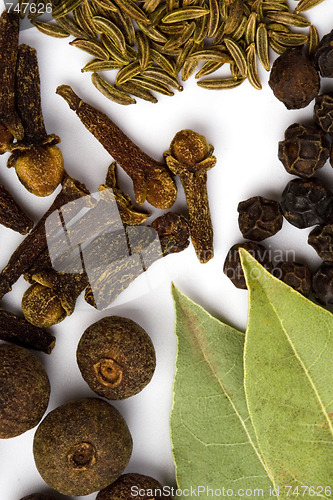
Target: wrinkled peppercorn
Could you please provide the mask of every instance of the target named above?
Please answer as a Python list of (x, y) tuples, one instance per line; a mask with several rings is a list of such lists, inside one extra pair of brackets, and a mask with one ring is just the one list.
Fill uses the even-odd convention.
[(315, 172), (324, 166), (329, 156), (330, 150), (330, 144), (322, 130), (316, 126), (306, 126), (295, 123), (287, 128), (285, 132), (285, 140), (279, 142), (278, 157), (283, 164), (287, 172), (291, 174), (306, 178), (313, 176)]
[(333, 196), (318, 179), (307, 180), (303, 179), (292, 179), (286, 186), (282, 194), (281, 207), (284, 217), (293, 225), (299, 228), (306, 228), (315, 225), (324, 223), (332, 217), (333, 209)]
[(327, 224), (323, 226), (318, 226), (311, 231), (308, 237), (308, 242), (316, 251), (321, 259), (324, 261), (333, 263), (333, 224)]
[(245, 278), (241, 264), (238, 248), (243, 248), (248, 251), (251, 255), (269, 271), (272, 269), (272, 266), (269, 259), (269, 255), (267, 249), (263, 246), (251, 241), (247, 241), (249, 242), (240, 243), (233, 245), (228, 252), (224, 264), (223, 271), (236, 287), (242, 289), (247, 289)]
[(136, 491), (140, 491), (140, 496), (141, 500), (152, 500), (152, 496), (156, 500), (162, 500), (167, 499), (171, 500), (172, 496), (163, 493), (163, 486), (155, 479), (149, 476), (135, 473), (129, 473), (121, 476), (114, 482), (98, 493), (96, 500), (128, 500), (137, 498)]
[(323, 131), (328, 133), (333, 136), (333, 92), (327, 92), (329, 93), (322, 94), (316, 97), (314, 109), (314, 117), (316, 121), (322, 129)]
[(283, 219), (279, 203), (259, 196), (256, 196), (244, 201), (240, 202), (238, 206), (239, 217), (238, 220), (239, 228), (244, 238), (257, 241), (261, 241), (277, 233), (282, 228)]
[(319, 303), (325, 306), (333, 304), (333, 266), (329, 263), (323, 263), (318, 269), (316, 273), (314, 274), (312, 282), (312, 286), (313, 292), (315, 297)]
[(156, 365), (155, 349), (151, 340), (146, 331), (140, 326), (130, 319), (117, 316), (107, 316), (89, 326), (82, 335), (77, 348), (77, 362), (82, 376), (92, 390), (106, 399), (118, 400), (130, 397), (140, 392), (150, 381), (154, 373)]
[(309, 268), (305, 265), (300, 263), (294, 262), (280, 262), (273, 267), (272, 273), (275, 277), (279, 279), (306, 297), (311, 293), (312, 274)]
[(324, 36), (318, 45), (314, 54), (314, 62), (320, 73), (322, 77), (326, 77), (333, 78), (333, 30)]
[(283, 102), (288, 109), (299, 109), (307, 106), (315, 97), (319, 93), (320, 87), (320, 80), (318, 72), (308, 59), (302, 53), (302, 49), (298, 47), (288, 49), (274, 61), (270, 75), (269, 84), (276, 98)]

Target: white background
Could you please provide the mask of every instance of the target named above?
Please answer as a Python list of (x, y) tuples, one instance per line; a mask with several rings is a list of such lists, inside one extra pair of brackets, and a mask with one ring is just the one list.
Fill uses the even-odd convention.
[[(237, 224), (237, 204), (252, 196), (259, 195), (278, 200), (285, 185), (292, 178), (284, 169), (277, 157), (278, 141), (283, 139), (285, 129), (293, 123), (312, 120), (313, 103), (303, 110), (289, 111), (274, 96), (267, 83), (269, 74), (260, 68), (263, 90), (257, 92), (247, 81), (238, 88), (228, 91), (210, 91), (198, 88), (194, 77), (184, 83), (184, 90), (171, 97), (160, 96), (157, 105), (138, 100), (136, 105), (121, 106), (106, 99), (92, 85), (89, 73), (80, 73), (81, 69), (92, 57), (67, 43), (72, 39), (54, 39), (41, 34), (35, 28), (21, 32), (20, 42), (29, 44), (37, 49), (40, 68), (43, 111), (47, 132), (58, 134), (62, 140), (60, 145), (68, 173), (85, 183), (92, 192), (103, 182), (111, 157), (81, 123), (62, 98), (54, 93), (59, 84), (70, 84), (79, 96), (104, 112), (141, 148), (156, 159), (160, 159), (178, 130), (190, 128), (204, 135), (214, 147), (218, 163), (208, 174), (208, 189), (214, 232), (215, 257), (207, 264), (199, 264), (191, 244), (183, 253), (171, 255), (156, 263), (105, 311), (96, 311), (79, 298), (75, 313), (51, 330), (57, 338), (56, 346), (51, 355), (37, 354), (46, 367), (51, 383), (51, 395), (48, 411), (71, 399), (95, 395), (82, 379), (76, 363), (76, 346), (83, 332), (90, 324), (107, 315), (125, 316), (139, 323), (151, 337), (157, 353), (157, 367), (152, 381), (141, 393), (127, 400), (113, 403), (126, 419), (134, 440), (133, 454), (125, 472), (135, 472), (153, 476), (164, 484), (176, 485), (169, 433), (169, 419), (176, 351), (176, 339), (174, 333), (174, 315), (170, 286), (172, 280), (179, 289), (218, 318), (244, 331), (247, 317), (247, 291), (237, 290), (223, 273), (223, 262), (230, 246), (243, 240)], [(50, 492), (35, 468), (32, 452), (34, 428), (21, 436), (0, 442), (0, 499), (15, 500), (34, 492)], [(295, 251), (298, 260), (309, 264), (314, 271), (321, 262), (307, 242), (308, 230), (299, 230), (284, 221), (282, 230), (263, 244), (272, 251)], [(57, 193), (43, 199), (30, 195), (19, 182), (14, 169), (6, 169), (7, 154), (0, 157), (0, 180), (35, 221), (46, 211)], [(333, 0), (326, 1), (305, 15), (317, 26), (321, 37), (333, 28)], [(24, 237), (0, 225), (0, 269), (5, 266), (11, 254)], [(1, 302), (1, 306), (19, 314), (22, 294), (29, 285), (21, 278)], [(328, 163), (317, 175), (333, 190), (332, 167)], [(185, 213), (186, 207), (182, 189), (179, 185), (179, 195), (173, 210)], [(132, 182), (122, 171), (120, 178), (122, 189), (132, 195)], [(333, 81), (322, 80), (322, 90), (333, 90)], [(163, 212), (145, 204), (152, 214), (151, 220)], [(107, 76), (113, 82), (115, 74), (111, 71)], [(96, 493), (84, 498), (91, 500), (96, 498)], [(297, 3), (291, 0), (292, 8)]]

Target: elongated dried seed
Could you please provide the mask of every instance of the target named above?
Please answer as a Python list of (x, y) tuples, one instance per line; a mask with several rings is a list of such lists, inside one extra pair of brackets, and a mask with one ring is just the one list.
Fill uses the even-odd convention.
[(233, 78), (219, 78), (215, 79), (210, 79), (198, 81), (196, 84), (202, 88), (212, 90), (218, 90), (231, 89), (239, 86), (244, 80), (244, 78), (235, 79)]
[(197, 67), (198, 63), (198, 61), (192, 60), (188, 60), (184, 62), (181, 75), (182, 75), (182, 80), (185, 81), (189, 79), (194, 73)]
[(52, 14), (53, 18), (57, 19), (64, 16), (68, 14), (78, 7), (80, 5), (81, 1), (82, 0), (65, 0), (67, 1), (62, 0), (61, 2), (52, 9)]
[(109, 59), (109, 54), (105, 47), (99, 42), (92, 40), (78, 39), (76, 39), (70, 42), (69, 43), (69, 44), (87, 52), (97, 58), (105, 60)]
[(270, 37), (275, 41), (281, 44), (282, 45), (289, 47), (293, 47), (300, 46), (307, 42), (308, 38), (307, 35), (296, 33), (287, 33), (275, 32), (271, 32)]
[(203, 42), (207, 35), (209, 26), (209, 20), (208, 16), (204, 16), (196, 20), (196, 25), (192, 38), (196, 44), (201, 44), (199, 43)]
[(248, 17), (248, 21), (245, 33), (245, 37), (246, 43), (249, 45), (251, 43), (255, 42), (256, 30), (257, 30), (258, 14), (255, 12), (251, 12), (250, 16)]
[(167, 42), (167, 37), (164, 36), (158, 29), (153, 26), (149, 26), (144, 24), (137, 20), (137, 24), (141, 31), (147, 35), (147, 37), (154, 41), (159, 43), (163, 43), (163, 44)]
[(174, 95), (174, 91), (173, 93), (167, 86), (162, 83), (158, 82), (154, 79), (153, 79), (146, 77), (138, 76), (134, 78), (130, 81), (148, 90), (154, 91), (165, 95), (170, 96)]
[(234, 32), (238, 27), (242, 19), (243, 14), (244, 10), (244, 4), (243, 0), (234, 0), (233, 2), (229, 3), (228, 8), (228, 16), (225, 22), (224, 30), (225, 34), (230, 34)]
[(275, 40), (270, 37), (269, 40), (269, 44), (272, 49), (278, 54), (280, 55), (284, 53), (287, 49), (287, 47), (282, 45)]
[(96, 36), (95, 30), (94, 26), (89, 23), (88, 18), (86, 13), (84, 13), (82, 8), (83, 4), (81, 4), (72, 12), (73, 18), (76, 24), (86, 33), (86, 37), (89, 38), (95, 38)]
[(269, 11), (288, 12), (289, 12), (289, 6), (286, 4), (282, 2), (277, 2), (270, 0), (272, 1), (264, 1), (262, 4), (264, 12)]
[(145, 0), (144, 4), (143, 5), (143, 9), (147, 14), (154, 12), (161, 2), (161, 0)]
[(153, 103), (157, 103), (158, 101), (156, 97), (148, 90), (135, 83), (132, 81), (128, 81), (123, 84), (122, 85), (123, 90), (133, 95), (142, 99)]
[(224, 41), (228, 50), (233, 58), (238, 68), (241, 75), (245, 77), (247, 73), (247, 65), (245, 53), (238, 43), (230, 38), (225, 37)]
[(245, 16), (244, 15), (239, 25), (235, 31), (231, 33), (231, 36), (233, 40), (237, 41), (241, 39), (245, 33), (245, 31), (247, 27), (248, 22), (248, 18)]
[(101, 77), (97, 73), (93, 73), (91, 77), (92, 82), (95, 87), (106, 97), (111, 100), (117, 103), (124, 105), (135, 104), (136, 100), (126, 93), (116, 88)]
[(87, 35), (81, 28), (77, 26), (77, 25), (71, 18), (67, 16), (64, 16), (60, 18), (57, 18), (56, 22), (58, 26), (71, 35), (77, 38), (81, 39), (86, 37)]
[(136, 21), (140, 21), (142, 23), (146, 24), (150, 24), (149, 18), (147, 16), (143, 10), (138, 6), (137, 6), (135, 2), (131, 0), (115, 0), (115, 3), (122, 9), (133, 19)]
[(269, 50), (268, 35), (267, 29), (264, 23), (259, 23), (256, 34), (256, 49), (258, 57), (264, 68), (268, 71), (270, 70), (269, 54)]
[[(102, 8), (102, 9), (106, 9), (107, 11), (116, 12), (118, 11), (118, 7), (110, 0), (93, 0), (92, 5), (96, 4)], [(97, 10), (96, 13), (98, 12)]]
[(183, 21), (185, 22), (181, 22), (169, 24), (159, 23), (158, 27), (161, 32), (167, 35), (178, 35), (182, 33), (185, 28), (187, 24), (187, 21)]
[(229, 63), (233, 61), (232, 57), (228, 54), (219, 50), (212, 48), (210, 49), (205, 49), (193, 52), (189, 57), (190, 60), (207, 61), (211, 61), (223, 63)]
[(259, 90), (263, 88), (262, 87), (258, 73), (257, 68), (257, 56), (254, 43), (251, 43), (248, 47), (246, 51), (247, 62), (248, 70), (247, 76), (250, 83), (254, 88)]
[(118, 50), (124, 54), (126, 54), (126, 42), (123, 34), (121, 30), (111, 21), (100, 16), (94, 16), (93, 19), (96, 31), (99, 33), (103, 33), (110, 38)]
[(288, 33), (292, 32), (291, 31), (289, 27), (283, 24), (279, 23), (270, 23), (266, 25), (268, 32), (273, 31)]
[(136, 34), (136, 38), (138, 54), (138, 58), (140, 66), (142, 70), (146, 69), (149, 63), (150, 57), (150, 47), (148, 37), (142, 32), (137, 30)]
[(110, 38), (103, 34), (101, 34), (101, 41), (107, 52), (109, 56), (111, 56), (114, 60), (114, 61), (118, 62), (122, 64), (127, 64), (131, 61), (127, 54), (125, 54), (121, 52), (117, 49), (113, 43)]
[(178, 74), (182, 67), (184, 63), (189, 57), (189, 55), (192, 51), (194, 45), (194, 41), (190, 38), (185, 44), (183, 48), (177, 57), (176, 62), (176, 74)]
[(312, 24), (307, 19), (302, 16), (298, 14), (294, 14), (289, 12), (280, 12), (266, 11), (265, 15), (269, 20), (290, 26), (297, 27), (301, 28), (310, 26)]
[(209, 10), (203, 7), (195, 6), (189, 7), (183, 7), (172, 11), (167, 14), (162, 18), (162, 22), (167, 23), (171, 23), (190, 20), (192, 19), (196, 19), (209, 14)]
[(165, 45), (164, 48), (166, 50), (177, 48), (184, 44), (191, 36), (195, 28), (195, 22), (191, 22), (186, 25), (185, 26), (181, 33), (178, 34), (171, 37)]
[(173, 62), (171, 61), (165, 56), (153, 48), (150, 48), (150, 53), (152, 60), (156, 62), (156, 64), (166, 71), (168, 73), (171, 75), (176, 76), (175, 66)]
[(135, 30), (132, 19), (126, 13), (126, 12), (119, 10), (117, 13), (113, 14), (115, 17), (115, 23), (120, 25), (119, 26), (122, 31), (124, 36), (127, 43), (128, 44), (132, 46), (135, 44)]
[(208, 24), (207, 37), (212, 39), (215, 35), (217, 31), (219, 25), (220, 19), (220, 13), (219, 9), (218, 0), (209, 0), (209, 9)]
[(93, 59), (93, 60), (87, 63), (81, 70), (81, 72), (91, 72), (89, 71), (96, 72), (112, 70), (121, 69), (124, 65), (116, 61), (106, 60)]
[(175, 89), (179, 91), (183, 91), (183, 87), (175, 76), (168, 74), (167, 72), (154, 67), (142, 71), (142, 75), (155, 80)]
[(319, 43), (319, 34), (317, 28), (313, 25), (311, 25), (309, 29), (307, 52), (308, 56), (311, 57), (314, 53)]
[(224, 63), (221, 62), (209, 61), (202, 66), (200, 70), (196, 73), (195, 78), (198, 79), (202, 77), (207, 76), (216, 71), (223, 66)]
[(139, 74), (141, 71), (140, 63), (137, 61), (133, 61), (119, 70), (116, 76), (115, 83), (116, 85), (120, 85), (131, 79), (133, 77)]
[(31, 23), (42, 33), (52, 37), (59, 38), (65, 38), (69, 36), (70, 36), (70, 34), (60, 27), (46, 22), (40, 22), (32, 19)]
[(302, 12), (306, 11), (318, 5), (324, 1), (325, 0), (300, 0), (298, 3), (298, 4), (295, 9), (295, 13), (298, 14)]

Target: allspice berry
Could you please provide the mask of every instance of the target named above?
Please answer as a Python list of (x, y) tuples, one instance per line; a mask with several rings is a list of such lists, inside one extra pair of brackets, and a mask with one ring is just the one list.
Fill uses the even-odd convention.
[(302, 53), (302, 48), (292, 48), (287, 50), (274, 61), (270, 75), (269, 84), (276, 98), (283, 102), (288, 109), (298, 109), (306, 107), (317, 95), (320, 89), (320, 78), (318, 72), (308, 59)]
[(42, 364), (36, 356), (26, 349), (15, 345), (5, 344), (0, 344), (0, 438), (11, 438), (19, 435), (36, 426), (40, 421), (47, 408), (50, 394), (50, 383), (46, 372)]
[(172, 497), (170, 496), (168, 491), (164, 491), (163, 487), (160, 482), (150, 476), (134, 473), (129, 473), (121, 476), (113, 483), (98, 493), (96, 500), (128, 500), (136, 498), (140, 498), (142, 500), (161, 500), (167, 499), (171, 500)]
[(85, 398), (69, 402), (57, 408), (48, 414), (38, 427), (34, 437), (33, 450), (36, 466), (44, 481), (51, 487), (65, 495), (84, 496), (104, 488), (116, 480), (122, 473), (127, 465), (131, 455), (133, 446), (131, 434), (124, 419), (117, 409), (105, 401), (97, 398)]
[(132, 320), (116, 316), (110, 316), (101, 319), (86, 329), (79, 342), (77, 350), (77, 360), (79, 368), (84, 379), (92, 390), (104, 398), (115, 400), (125, 399), (138, 393), (149, 383), (153, 375), (156, 365), (155, 349), (150, 338), (144, 329)]

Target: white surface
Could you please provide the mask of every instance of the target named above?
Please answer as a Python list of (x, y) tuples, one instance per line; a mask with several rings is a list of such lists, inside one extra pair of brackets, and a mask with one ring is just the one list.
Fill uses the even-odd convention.
[[(51, 383), (51, 397), (48, 411), (71, 399), (94, 395), (83, 380), (77, 367), (75, 355), (77, 343), (86, 327), (104, 316), (114, 314), (131, 318), (145, 328), (151, 337), (157, 353), (157, 368), (151, 383), (139, 394), (127, 400), (113, 403), (126, 419), (134, 440), (133, 454), (126, 471), (151, 475), (165, 484), (174, 485), (174, 471), (169, 434), (169, 415), (171, 406), (176, 342), (174, 334), (174, 316), (170, 287), (171, 280), (187, 295), (207, 309), (210, 313), (240, 329), (245, 329), (247, 312), (247, 292), (236, 289), (223, 273), (223, 265), (226, 254), (231, 245), (243, 240), (237, 224), (237, 203), (251, 196), (260, 195), (278, 200), (283, 188), (292, 177), (287, 174), (277, 157), (277, 142), (283, 139), (284, 130), (294, 122), (312, 119), (313, 103), (303, 110), (289, 111), (274, 96), (267, 83), (269, 74), (260, 68), (263, 91), (255, 91), (247, 81), (235, 90), (214, 92), (198, 88), (194, 77), (184, 83), (184, 91), (172, 97), (159, 96), (159, 103), (153, 104), (139, 100), (135, 106), (120, 106), (107, 100), (91, 85), (89, 73), (79, 71), (92, 57), (67, 44), (69, 39), (59, 40), (42, 35), (34, 28), (21, 32), (20, 41), (37, 48), (40, 68), (43, 111), (47, 132), (59, 134), (66, 168), (70, 174), (84, 182), (92, 192), (103, 182), (111, 157), (83, 126), (62, 98), (54, 93), (59, 84), (70, 84), (78, 95), (110, 116), (130, 138), (156, 159), (160, 159), (178, 130), (190, 128), (204, 135), (215, 148), (218, 165), (208, 173), (208, 190), (214, 230), (215, 257), (207, 264), (200, 264), (196, 258), (192, 245), (182, 253), (172, 255), (153, 265), (144, 276), (132, 284), (125, 298), (120, 297), (109, 309), (102, 312), (95, 311), (80, 298), (74, 314), (52, 329), (58, 340), (52, 355), (37, 354), (46, 367)], [(0, 499), (17, 500), (30, 493), (49, 491), (35, 468), (32, 452), (32, 442), (35, 428), (16, 438), (0, 441)], [(320, 262), (313, 249), (307, 245), (308, 230), (298, 230), (284, 221), (282, 230), (263, 244), (273, 252), (294, 250), (298, 259), (307, 261), (314, 270)], [(4, 184), (34, 219), (38, 220), (52, 202), (54, 195), (42, 200), (28, 193), (20, 183), (14, 171), (6, 168), (7, 154), (0, 157), (0, 182)], [(327, 0), (307, 14), (322, 36), (333, 28), (333, 0)], [(8, 259), (23, 237), (0, 225), (0, 270), (4, 267)], [(1, 302), (2, 307), (19, 313), (22, 293), (28, 287), (22, 277)], [(328, 163), (318, 175), (333, 190), (332, 168)], [(131, 182), (125, 174), (121, 174), (121, 187), (132, 195)], [(185, 211), (183, 192), (179, 187), (179, 195), (174, 210)], [(333, 82), (323, 81), (322, 90), (333, 89)], [(162, 213), (145, 203), (154, 218)], [(96, 498), (96, 493), (83, 498), (91, 500)]]

